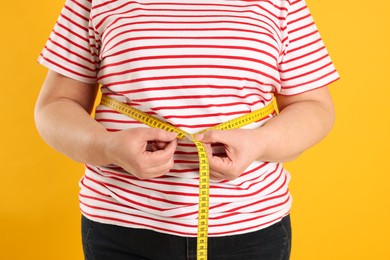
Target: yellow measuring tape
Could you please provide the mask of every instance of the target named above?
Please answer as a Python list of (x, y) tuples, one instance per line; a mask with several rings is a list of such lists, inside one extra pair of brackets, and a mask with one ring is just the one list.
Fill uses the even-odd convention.
[(199, 162), (199, 195), (198, 218), (197, 249), (197, 260), (207, 260), (207, 247), (208, 225), (209, 197), (209, 167), (208, 158), (205, 147), (203, 143), (195, 139), (196, 134), (204, 133), (211, 130), (223, 130), (236, 129), (260, 120), (272, 114), (277, 111), (277, 107), (275, 97), (270, 104), (260, 109), (209, 128), (205, 129), (194, 134), (190, 134), (170, 124), (128, 105), (107, 96), (103, 95), (101, 99), (101, 104), (111, 108), (120, 113), (128, 116), (140, 122), (153, 128), (158, 128), (169, 132), (173, 132), (177, 133), (177, 138), (180, 139), (186, 138), (195, 144), (198, 152)]

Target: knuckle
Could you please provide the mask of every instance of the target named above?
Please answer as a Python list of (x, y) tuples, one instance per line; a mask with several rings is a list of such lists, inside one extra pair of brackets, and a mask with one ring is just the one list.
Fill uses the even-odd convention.
[(143, 166), (143, 164), (139, 161), (141, 160), (137, 160), (137, 162), (136, 160), (133, 166), (136, 170), (136, 171), (141, 172), (142, 172)]
[(239, 171), (235, 170), (233, 170), (228, 172), (227, 172), (225, 176), (227, 177), (225, 178), (229, 180), (233, 180), (237, 179), (240, 174)]
[(149, 128), (150, 133), (156, 138), (158, 139), (161, 135), (160, 129), (154, 128)]
[(142, 180), (146, 180), (147, 179), (145, 175), (141, 174), (140, 174), (136, 177), (138, 177), (138, 179)]
[(225, 178), (228, 180), (233, 180), (237, 178), (233, 175), (225, 175)]
[(139, 177), (138, 175), (138, 179), (142, 180), (146, 180), (149, 179), (148, 176), (141, 174)]
[(218, 131), (216, 130), (212, 130), (208, 132), (208, 133), (210, 139), (215, 139), (217, 137), (218, 133)]
[(168, 171), (170, 171), (170, 169), (172, 169), (174, 165), (174, 163), (173, 159), (170, 159), (168, 162), (167, 169), (168, 167)]
[(141, 180), (151, 179), (150, 178), (152, 177), (152, 173), (151, 172), (147, 170), (142, 170), (144, 171), (139, 171), (139, 173), (137, 177)]

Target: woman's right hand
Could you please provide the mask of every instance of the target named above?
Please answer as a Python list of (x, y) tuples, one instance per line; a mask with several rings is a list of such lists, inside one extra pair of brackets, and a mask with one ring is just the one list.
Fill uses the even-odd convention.
[(108, 160), (114, 164), (121, 167), (131, 174), (141, 179), (149, 179), (161, 176), (166, 174), (172, 169), (174, 162), (173, 156), (177, 146), (176, 133), (164, 131), (165, 130), (150, 128), (134, 128), (116, 132), (109, 132), (105, 138), (104, 153)]

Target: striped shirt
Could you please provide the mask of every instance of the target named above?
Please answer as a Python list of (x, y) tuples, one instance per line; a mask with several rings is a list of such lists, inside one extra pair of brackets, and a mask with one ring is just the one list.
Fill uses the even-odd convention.
[[(294, 95), (324, 86), (338, 79), (338, 75), (326, 50), (304, 0), (140, 0), (136, 1), (122, 0), (67, 0), (47, 43), (39, 58), (39, 62), (50, 69), (74, 79), (89, 83), (101, 83), (103, 93), (162, 119), (188, 132), (193, 133), (263, 107), (271, 101), (273, 94)], [(174, 156), (175, 161), (174, 168), (165, 176), (143, 181), (114, 165), (100, 166), (86, 165), (85, 173), (80, 182), (81, 189), (79, 194), (81, 211), (87, 217), (95, 221), (135, 228), (143, 228), (181, 236), (197, 236), (198, 186), (199, 182), (198, 161), (195, 145), (180, 140)], [(276, 222), (289, 213), (292, 200), (288, 188), (290, 176), (281, 163), (255, 161), (245, 170), (240, 177), (232, 181), (210, 181), (209, 236), (218, 236), (238, 234), (259, 230)], [(145, 126), (100, 104), (96, 109), (95, 118), (110, 131), (118, 131), (129, 128)], [(261, 127), (271, 116), (250, 125), (246, 128)]]

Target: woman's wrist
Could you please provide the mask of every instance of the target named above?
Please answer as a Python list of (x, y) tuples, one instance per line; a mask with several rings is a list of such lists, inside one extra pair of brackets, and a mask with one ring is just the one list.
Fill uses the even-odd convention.
[(269, 157), (269, 153), (268, 155), (267, 152), (269, 149), (271, 137), (269, 131), (266, 127), (263, 126), (252, 130), (253, 136), (252, 140), (256, 140), (253, 144), (253, 148), (256, 152), (256, 156), (257, 156), (256, 160), (259, 161), (268, 161)]
[[(297, 153), (293, 147), (289, 147), (288, 142), (281, 141), (285, 138), (286, 134), (282, 131), (282, 127), (277, 126), (277, 125), (273, 123), (268, 125), (267, 124), (254, 130), (254, 139), (252, 140), (257, 140), (254, 145), (254, 149), (256, 150), (257, 158), (258, 161), (275, 162), (285, 162), (293, 160), (298, 157), (301, 153)], [(276, 120), (274, 118), (270, 120)]]
[(108, 131), (104, 128), (98, 129), (88, 136), (88, 141), (86, 142), (87, 152), (88, 155), (86, 159), (86, 163), (98, 166), (107, 165), (112, 163), (111, 154), (112, 156), (112, 150), (111, 137), (112, 133)]

